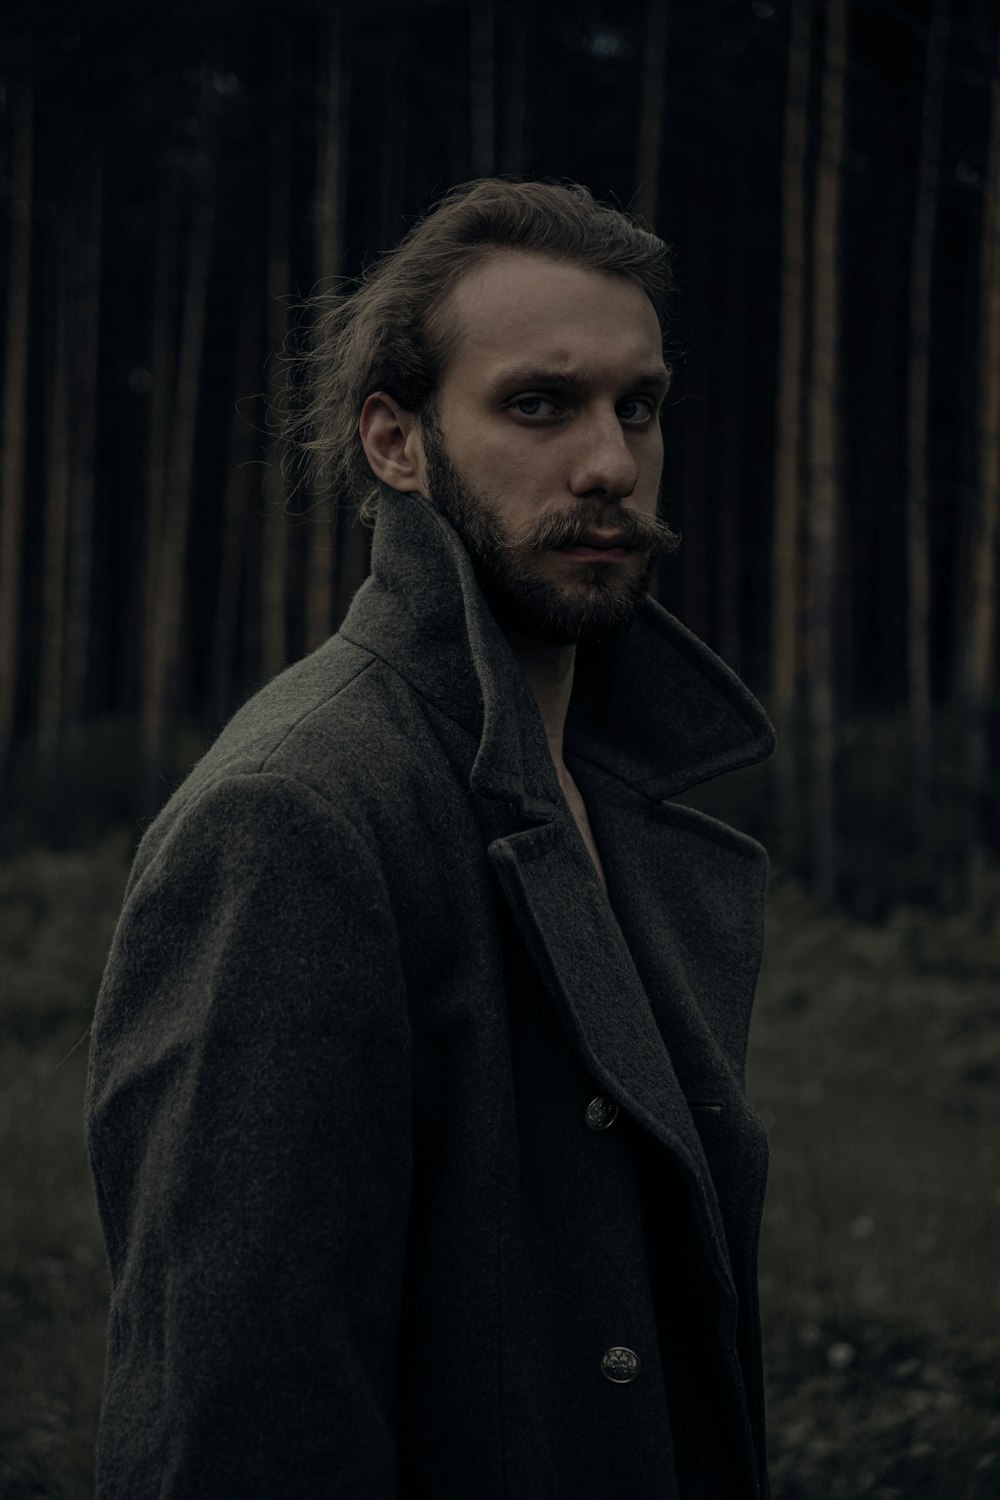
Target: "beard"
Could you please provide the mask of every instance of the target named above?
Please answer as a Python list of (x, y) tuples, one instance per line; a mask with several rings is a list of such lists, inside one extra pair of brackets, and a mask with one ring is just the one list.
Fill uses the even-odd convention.
[[(502, 629), (550, 645), (565, 645), (616, 640), (630, 629), (646, 594), (657, 556), (675, 550), (681, 538), (662, 520), (608, 501), (582, 501), (570, 508), (546, 513), (516, 532), (505, 527), (497, 506), (470, 486), (451, 461), (441, 432), (434, 421), (425, 417), (422, 431), (430, 501), (446, 516), (462, 540), (487, 603)], [(577, 545), (588, 526), (614, 526), (635, 554), (624, 563), (577, 563), (572, 580), (556, 581), (544, 575), (538, 563), (544, 551)]]

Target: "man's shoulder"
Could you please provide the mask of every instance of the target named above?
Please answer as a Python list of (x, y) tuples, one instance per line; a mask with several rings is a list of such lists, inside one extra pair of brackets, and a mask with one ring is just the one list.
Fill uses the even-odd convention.
[(448, 763), (423, 698), (379, 657), (338, 635), (261, 687), (239, 709), (169, 799), (143, 841), (157, 845), (178, 821), (197, 814), (198, 807), (224, 788), (244, 787), (246, 804), (259, 803), (264, 785), (297, 787), (307, 803), (344, 815), (359, 826), (368, 826), (373, 809), (380, 825), (402, 816), (418, 795), (420, 784), (429, 779), (441, 788), (441, 773)]
[(330, 775), (366, 774), (376, 757), (396, 757), (414, 745), (414, 733), (426, 720), (426, 708), (416, 691), (378, 656), (336, 634), (315, 652), (290, 666), (254, 693), (232, 717), (198, 765), (214, 775), (225, 768), (246, 772), (258, 769), (315, 779)]

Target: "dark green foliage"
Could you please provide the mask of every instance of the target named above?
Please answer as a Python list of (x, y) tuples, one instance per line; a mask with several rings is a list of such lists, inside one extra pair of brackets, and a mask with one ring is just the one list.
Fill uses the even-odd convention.
[[(959, 913), (944, 918), (899, 906), (879, 928), (822, 915), (795, 889), (787, 886), (772, 897), (767, 948), (751, 1042), (749, 1089), (771, 1135), (772, 1169), (761, 1250), (761, 1293), (770, 1388), (769, 1421), (775, 1500), (875, 1494), (889, 1500), (986, 1500), (997, 1493), (1000, 1461), (998, 1361), (1000, 1337), (995, 1271), (1000, 1220), (998, 1108), (1000, 1008), (994, 919)], [(989, 880), (994, 901), (1000, 899), (1000, 879)]]
[[(863, 921), (882, 922), (901, 901), (942, 910), (961, 910), (969, 901), (968, 872), (969, 828), (975, 815), (986, 847), (996, 848), (995, 803), (974, 815), (968, 794), (962, 725), (958, 713), (939, 710), (935, 721), (936, 753), (931, 801), (924, 831), (914, 824), (909, 795), (912, 750), (909, 722), (904, 711), (860, 714), (845, 722), (838, 734), (835, 821), (838, 850), (837, 904)], [(815, 871), (810, 840), (813, 823), (807, 792), (808, 737), (801, 729), (779, 744), (775, 759), (766, 765), (749, 768), (685, 795), (684, 800), (759, 838), (768, 847), (776, 873), (809, 883)], [(789, 838), (778, 824), (776, 781), (781, 756), (794, 760), (800, 799)]]
[(128, 867), (130, 841), (126, 832), (85, 853), (29, 852), (0, 867), (0, 1155), (0, 1362), (4, 1371), (0, 1409), (0, 1493), (12, 1500), (46, 1496), (74, 1500), (91, 1494), (91, 1449), (100, 1396), (107, 1276), (83, 1140), (82, 1103), (90, 1015)]
[(178, 736), (169, 773), (151, 768), (145, 756), (138, 724), (123, 718), (105, 718), (77, 728), (59, 748), (45, 754), (34, 744), (24, 744), (15, 759), (0, 824), (0, 858), (40, 846), (54, 850), (90, 848), (110, 828), (129, 828), (136, 844), (143, 828), (208, 744), (209, 738), (189, 729)]

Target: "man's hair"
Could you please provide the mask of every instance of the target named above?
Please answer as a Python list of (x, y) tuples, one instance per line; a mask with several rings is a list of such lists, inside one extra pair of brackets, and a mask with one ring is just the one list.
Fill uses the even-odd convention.
[(442, 304), (460, 279), (497, 253), (508, 249), (541, 254), (582, 267), (629, 278), (648, 295), (665, 337), (673, 287), (668, 246), (628, 213), (597, 202), (585, 186), (487, 177), (455, 187), (417, 221), (400, 242), (364, 272), (354, 292), (326, 291), (310, 299), (311, 331), (299, 361), (300, 393), (296, 409), (288, 411), (284, 430), (315, 493), (330, 493), (352, 499), (366, 525), (374, 521), (379, 491), (358, 434), (359, 414), (368, 395), (382, 389), (420, 419), (433, 416), (433, 399), (457, 332), (452, 320), (440, 316)]

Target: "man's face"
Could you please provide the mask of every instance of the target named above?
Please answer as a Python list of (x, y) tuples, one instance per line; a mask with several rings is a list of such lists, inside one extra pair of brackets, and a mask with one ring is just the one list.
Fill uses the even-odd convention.
[(503, 629), (560, 645), (614, 636), (628, 627), (646, 590), (655, 556), (675, 544), (673, 535), (656, 514), (663, 455), (658, 412), (668, 384), (657, 317), (643, 290), (628, 280), (531, 254), (505, 251), (462, 279), (442, 310), (459, 331), (435, 398), (433, 415), (421, 424), (425, 493), (452, 521), (466, 545), (487, 598)]

